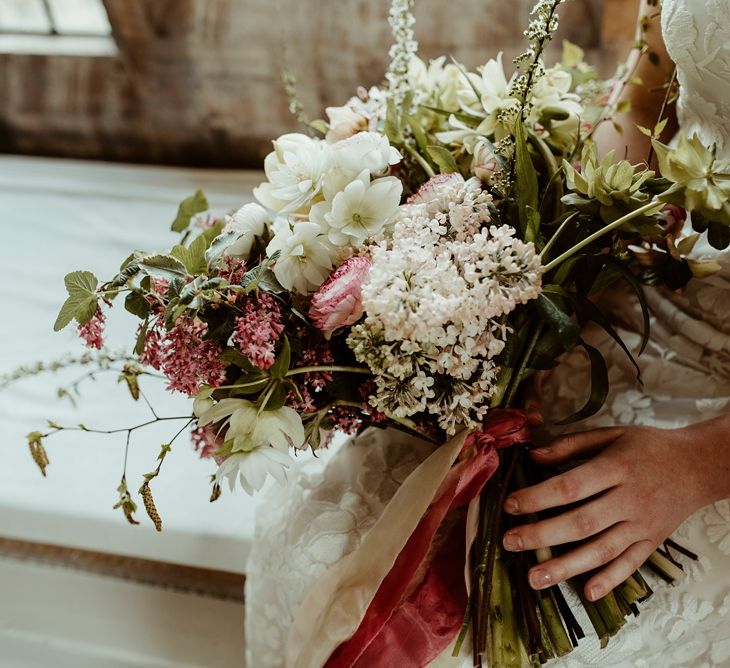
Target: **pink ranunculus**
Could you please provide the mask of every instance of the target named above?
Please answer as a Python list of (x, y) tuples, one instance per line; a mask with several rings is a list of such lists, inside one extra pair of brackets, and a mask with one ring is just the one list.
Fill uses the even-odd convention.
[(362, 286), (366, 279), (371, 265), (370, 258), (363, 256), (356, 256), (350, 258), (337, 269), (332, 274), (322, 285), (312, 298), (309, 315), (316, 327), (325, 333), (325, 338), (329, 339), (335, 330), (353, 324), (359, 320), (363, 313), (361, 294)]
[(661, 218), (664, 222), (664, 228), (667, 233), (675, 237), (679, 235), (682, 231), (687, 217), (687, 213), (685, 209), (677, 205), (671, 204), (666, 204), (663, 208), (660, 215)]
[(443, 173), (433, 177), (421, 187), (415, 194), (410, 196), (407, 201), (408, 204), (427, 204), (439, 199), (449, 194), (455, 188), (462, 187), (464, 183), (464, 179), (459, 173)]

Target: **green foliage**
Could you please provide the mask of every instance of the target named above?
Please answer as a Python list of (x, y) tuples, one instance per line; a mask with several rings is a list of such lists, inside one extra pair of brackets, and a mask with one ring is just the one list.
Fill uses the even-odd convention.
[(540, 221), (539, 210), (537, 173), (528, 149), (523, 123), (517, 123), (515, 129), (515, 188), (521, 232), (525, 241), (536, 241), (538, 236)]
[(426, 149), (427, 154), (432, 161), (439, 167), (441, 173), (459, 173), (459, 168), (451, 152), (446, 147), (435, 145), (429, 145)]
[(143, 320), (147, 318), (150, 312), (151, 307), (144, 295), (141, 292), (133, 291), (128, 293), (124, 304), (127, 311)]
[(61, 308), (54, 325), (54, 331), (59, 331), (64, 328), (74, 319), (81, 325), (88, 323), (94, 315), (98, 307), (98, 300), (96, 292), (98, 280), (93, 273), (86, 271), (75, 271), (66, 275), (64, 281), (68, 296)]
[(544, 322), (552, 329), (556, 332), (565, 351), (571, 350), (576, 344), (580, 336), (580, 327), (578, 323), (559, 307), (555, 300), (547, 294), (543, 293), (537, 298), (537, 308)]
[(288, 337), (284, 336), (281, 349), (269, 371), (272, 378), (283, 379), (289, 370), (291, 362), (291, 346)]
[(179, 244), (173, 247), (171, 251), (171, 255), (179, 260), (184, 266), (188, 274), (192, 275), (205, 274), (207, 270), (206, 251), (210, 243), (204, 234), (198, 236), (187, 246)]
[(184, 232), (188, 227), (193, 216), (208, 210), (209, 206), (208, 202), (202, 190), (197, 190), (195, 194), (182, 201), (179, 207), (176, 217), (171, 226), (171, 230), (175, 232)]
[(138, 262), (140, 270), (149, 275), (158, 278), (163, 278), (168, 280), (172, 280), (176, 278), (183, 278), (188, 275), (187, 269), (181, 260), (172, 255), (162, 254), (151, 254), (140, 258)]
[(608, 395), (609, 386), (608, 369), (605, 361), (601, 353), (594, 347), (581, 340), (580, 344), (585, 350), (588, 355), (590, 366), (590, 394), (584, 406), (573, 415), (561, 421), (557, 424), (570, 424), (587, 418), (593, 415), (599, 411), (605, 402)]

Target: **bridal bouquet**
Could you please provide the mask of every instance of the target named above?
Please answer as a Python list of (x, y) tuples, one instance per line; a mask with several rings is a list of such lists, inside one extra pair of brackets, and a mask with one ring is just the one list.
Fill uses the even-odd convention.
[[(167, 252), (135, 250), (106, 281), (82, 270), (66, 275), (67, 296), (54, 329), (76, 321), (80, 335), (91, 348), (102, 348), (106, 311), (118, 300), (141, 321), (121, 375), (135, 400), (140, 397), (140, 379), (152, 370), (165, 376), (169, 390), (192, 398), (191, 414), (180, 417), (201, 456), (216, 458), (212, 499), (218, 498), (223, 481), (253, 493), (271, 476), (283, 483), (296, 450), (325, 448), (333, 432), (388, 426), (421, 436), (439, 446), (404, 484), (362, 548), (327, 573), (292, 631), (289, 663), (298, 666), (370, 665), (368, 656), (393, 665), (426, 665), (456, 640), (455, 653), (470, 632), (475, 666), (487, 658), (491, 667), (537, 665), (570, 651), (583, 634), (558, 586), (535, 592), (527, 586), (526, 569), (549, 554), (507, 556), (500, 549), (505, 494), (539, 478), (525, 454), (531, 437), (522, 407), (526, 388), (536, 371), (553, 367), (562, 353), (582, 345), (591, 366), (585, 407), (565, 421), (585, 418), (600, 409), (609, 387), (602, 353), (581, 339), (582, 326), (591, 321), (605, 328), (632, 357), (591, 296), (618, 281), (627, 281), (639, 298), (649, 332), (642, 282), (678, 288), (713, 267), (686, 258), (696, 238), (680, 236), (686, 208), (716, 246), (729, 243), (728, 171), (697, 138), (685, 138), (672, 150), (656, 141), (664, 122), (649, 130), (662, 173), (608, 155), (599, 160), (591, 134), (616, 109), (606, 101), (614, 81), (601, 81), (576, 47), (565, 43), (562, 61), (548, 68), (542, 51), (556, 29), (559, 0), (538, 0), (525, 34), (529, 45), (508, 77), (500, 55), (474, 72), (444, 58), (425, 63), (416, 57), (409, 0), (393, 0), (390, 18), (395, 37), (385, 86), (359, 90), (345, 105), (326, 109), (328, 120), (311, 122), (306, 134), (290, 133), (276, 139), (264, 165), (266, 180), (254, 191), (255, 201), (220, 219), (211, 216), (201, 191), (182, 202), (172, 227), (181, 239)], [(582, 601), (602, 641), (608, 641), (651, 590), (639, 572), (599, 602)], [(163, 446), (157, 467), (142, 479), (139, 494), (153, 523), (162, 528), (150, 488), (173, 441)], [(48, 431), (29, 434), (31, 452), (44, 472), (48, 462), (43, 440), (66, 427), (51, 422)], [(403, 649), (392, 637), (411, 615), (419, 619), (418, 641)], [(658, 550), (649, 565), (670, 580), (682, 574), (670, 555)], [(136, 503), (123, 476), (118, 505), (133, 523)], [(350, 589), (354, 573), (370, 571), (369, 581)]]

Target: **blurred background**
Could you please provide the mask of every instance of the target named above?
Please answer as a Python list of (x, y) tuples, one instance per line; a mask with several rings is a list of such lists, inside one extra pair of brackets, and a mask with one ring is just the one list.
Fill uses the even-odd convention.
[[(245, 204), (261, 177), (260, 164), (276, 135), (298, 129), (281, 82), (282, 71), (293, 74), (307, 115), (317, 119), (327, 105), (343, 103), (360, 86), (381, 82), (390, 42), (387, 0), (0, 0), (0, 509), (0, 667), (107, 668), (178, 666), (221, 668), (243, 665), (243, 586), (248, 549), (254, 537), (254, 501), (239, 491), (208, 503), (211, 461), (200, 461), (185, 437), (177, 441), (153, 490), (165, 527), (159, 534), (140, 509), (140, 526), (130, 526), (114, 506), (124, 459), (124, 433), (107, 436), (69, 432), (48, 439), (49, 473), (44, 480), (29, 454), (24, 434), (45, 427), (45, 419), (104, 428), (123, 428), (149, 419), (149, 408), (130, 400), (115, 367), (91, 379), (84, 368), (26, 376), (8, 386), (7, 375), (19, 366), (83, 352), (72, 326), (55, 335), (51, 327), (64, 296), (63, 275), (84, 268), (106, 278), (132, 248), (168, 249), (176, 239), (169, 229), (180, 201), (202, 186), (215, 212), (222, 213)], [(520, 51), (531, 0), (415, 0), (416, 30), (423, 59), (450, 54), (472, 69), (503, 49), (506, 61)], [(560, 35), (550, 49), (557, 56), (563, 37), (583, 47), (602, 73), (609, 76), (632, 42), (635, 0), (569, 0), (562, 10)], [(158, 449), (176, 430), (162, 424), (132, 434), (126, 475), (134, 497), (145, 473), (155, 468)], [(148, 379), (142, 387), (161, 416), (189, 413), (187, 400), (165, 394), (163, 383)], [(109, 316), (109, 348), (131, 347), (132, 318), (119, 307)], [(74, 401), (57, 393), (58, 386), (71, 393)]]

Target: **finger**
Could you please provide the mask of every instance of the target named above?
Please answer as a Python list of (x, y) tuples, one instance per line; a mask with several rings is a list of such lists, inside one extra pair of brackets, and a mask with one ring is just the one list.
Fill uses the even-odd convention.
[(529, 424), (534, 427), (540, 427), (544, 425), (545, 421), (542, 412), (542, 388), (544, 384), (544, 372), (537, 372), (534, 376), (532, 381), (528, 386), (524, 402), (524, 409), (527, 415)]
[(627, 518), (616, 501), (613, 494), (609, 493), (579, 507), (551, 518), (511, 529), (505, 533), (503, 540), (504, 548), (510, 551), (518, 551), (536, 549), (574, 542), (593, 536)]
[(555, 476), (538, 484), (515, 491), (506, 498), (503, 509), (510, 514), (521, 514), (538, 512), (550, 508), (566, 505), (589, 498), (616, 485), (621, 480), (621, 470), (609, 457), (597, 457), (566, 472)]
[(630, 576), (646, 561), (655, 549), (654, 544), (648, 540), (642, 540), (629, 546), (623, 553), (587, 581), (584, 591), (588, 600), (595, 601), (602, 597), (626, 580)]
[(617, 440), (623, 435), (625, 430), (619, 427), (608, 427), (562, 435), (558, 437), (546, 446), (532, 449), (530, 453), (537, 462), (546, 464), (555, 465), (578, 458), (584, 458), (598, 453)]
[(632, 544), (636, 537), (632, 535), (631, 526), (628, 522), (623, 522), (612, 527), (591, 541), (576, 548), (565, 554), (537, 565), (529, 570), (528, 577), (531, 586), (535, 589), (543, 589), (611, 562), (623, 554)]

